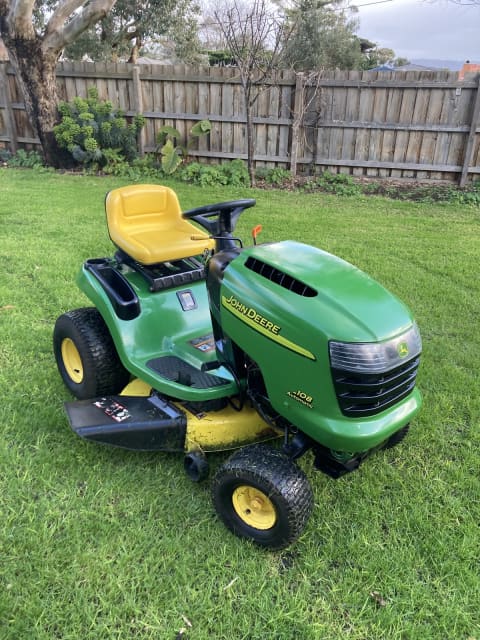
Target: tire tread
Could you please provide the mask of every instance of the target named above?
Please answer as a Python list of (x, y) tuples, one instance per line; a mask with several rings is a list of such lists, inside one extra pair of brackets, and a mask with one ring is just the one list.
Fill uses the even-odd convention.
[[(212, 485), (212, 494), (215, 507), (226, 526), (238, 535), (251, 538), (256, 542), (273, 550), (284, 548), (296, 540), (305, 528), (313, 506), (313, 494), (308, 479), (302, 470), (282, 452), (265, 445), (260, 444), (243, 448), (232, 455), (218, 470)], [(286, 521), (286, 530), (279, 536), (272, 535), (271, 539), (262, 532), (256, 538), (255, 531), (238, 523), (236, 518), (231, 516), (229, 504), (226, 508), (220, 497), (223, 484), (226, 481), (250, 482), (262, 488), (266, 488), (269, 497), (275, 496), (281, 501)]]
[[(130, 375), (121, 362), (106, 324), (98, 310), (92, 307), (86, 307), (68, 311), (58, 318), (54, 330), (54, 349), (58, 367), (65, 384), (77, 398), (82, 399), (118, 393), (129, 381)], [(81, 356), (84, 369), (84, 381), (79, 384), (74, 383), (69, 377), (64, 367), (61, 352), (61, 342), (66, 337), (70, 337), (76, 344)]]

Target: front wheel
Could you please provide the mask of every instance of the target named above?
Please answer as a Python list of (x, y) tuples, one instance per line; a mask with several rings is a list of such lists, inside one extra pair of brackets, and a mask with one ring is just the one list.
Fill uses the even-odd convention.
[(313, 506), (313, 495), (308, 479), (300, 468), (282, 452), (263, 445), (256, 445), (241, 449), (230, 457), (219, 469), (213, 481), (212, 494), (215, 509), (226, 526), (238, 536), (247, 538), (262, 546), (272, 550), (284, 548), (296, 540), (304, 530)]

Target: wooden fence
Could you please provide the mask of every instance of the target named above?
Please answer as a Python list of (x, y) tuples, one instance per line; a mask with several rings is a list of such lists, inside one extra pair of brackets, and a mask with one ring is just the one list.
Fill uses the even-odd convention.
[[(285, 70), (271, 80), (260, 94), (254, 110), (256, 166), (280, 167), (301, 173), (311, 173), (325, 169), (350, 173), (356, 176), (456, 180), (462, 185), (480, 173), (480, 90), (480, 76), (468, 76), (460, 82), (456, 73), (442, 72), (343, 72), (297, 75)], [(217, 161), (246, 157), (245, 117), (242, 90), (236, 69), (232, 68), (84, 63), (65, 63), (58, 64), (57, 77), (60, 98), (68, 101), (77, 95), (85, 97), (89, 86), (96, 86), (101, 99), (107, 99), (131, 116), (141, 112), (147, 118), (140, 143), (142, 153), (154, 150), (157, 131), (165, 124), (173, 125), (186, 137), (191, 126), (201, 119), (208, 119), (213, 123), (210, 135), (199, 140), (191, 155), (205, 161)], [(29, 148), (38, 143), (28, 122), (22, 97), (12, 69), (6, 62), (0, 65), (0, 142), (14, 150), (19, 146)]]

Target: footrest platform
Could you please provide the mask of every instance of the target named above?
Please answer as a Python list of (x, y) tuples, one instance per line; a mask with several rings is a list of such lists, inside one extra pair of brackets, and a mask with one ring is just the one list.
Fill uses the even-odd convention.
[(184, 451), (187, 421), (185, 413), (159, 395), (154, 393), (149, 397), (127, 396), (107, 396), (65, 403), (65, 408), (72, 428), (81, 438), (132, 450), (151, 451)]

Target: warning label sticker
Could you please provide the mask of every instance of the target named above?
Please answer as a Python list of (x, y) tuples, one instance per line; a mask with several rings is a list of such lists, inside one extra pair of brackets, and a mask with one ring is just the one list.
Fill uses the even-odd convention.
[(103, 399), (94, 402), (93, 405), (100, 409), (108, 416), (117, 422), (122, 422), (127, 419), (131, 417), (131, 415), (126, 407), (115, 401), (111, 399), (107, 398), (101, 398)]
[(190, 341), (190, 344), (197, 349), (203, 352), (210, 352), (215, 350), (215, 343), (214, 338), (212, 333), (208, 335), (203, 336), (193, 339), (195, 340)]

